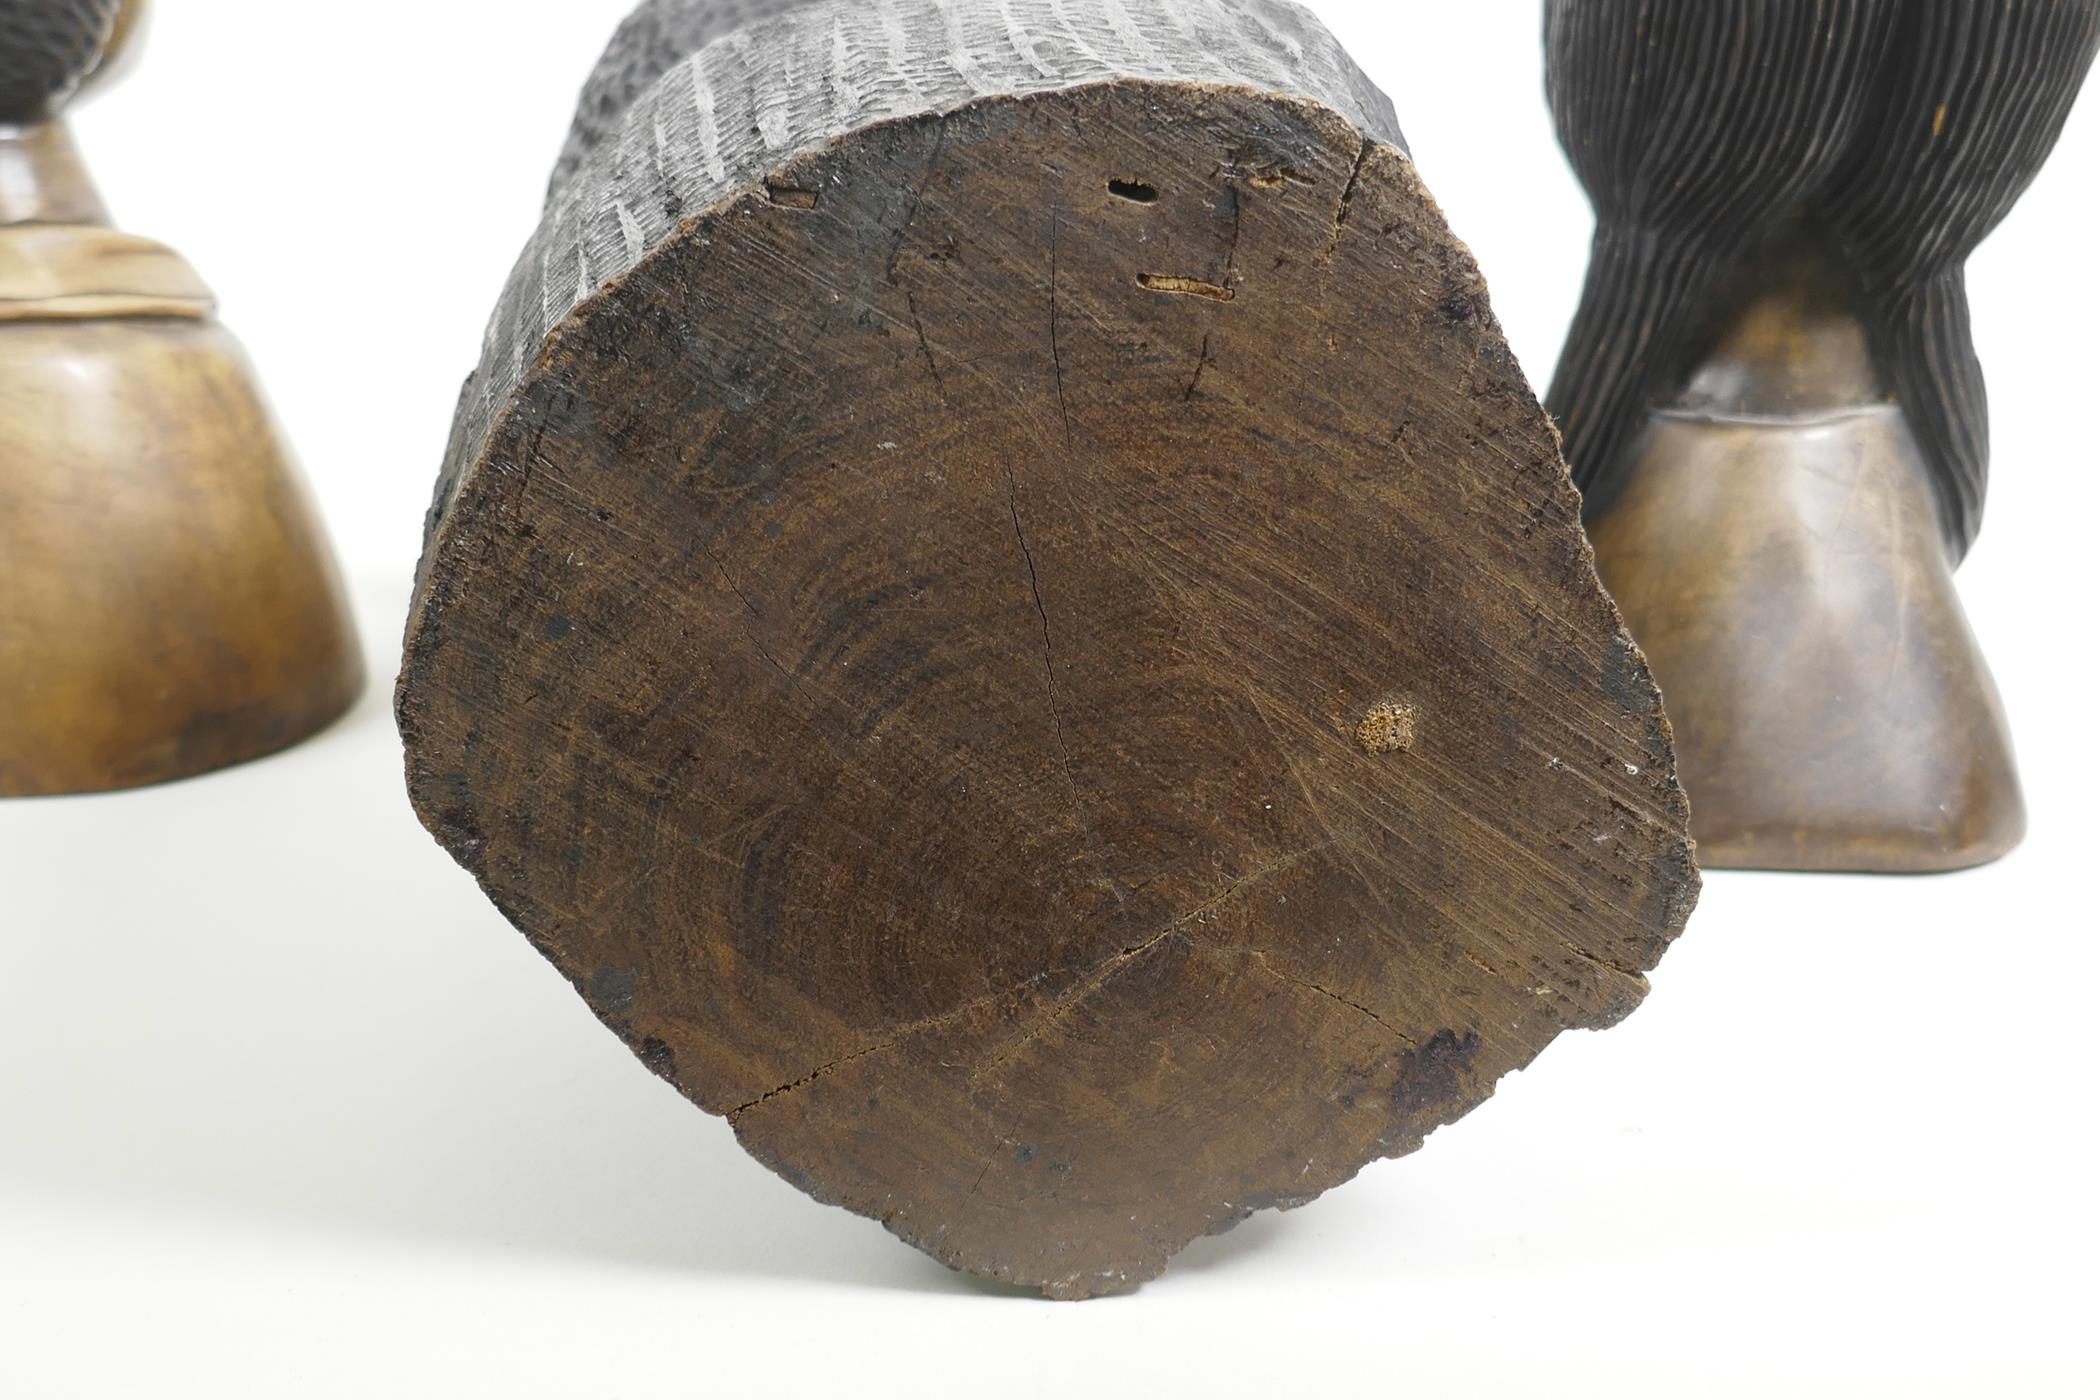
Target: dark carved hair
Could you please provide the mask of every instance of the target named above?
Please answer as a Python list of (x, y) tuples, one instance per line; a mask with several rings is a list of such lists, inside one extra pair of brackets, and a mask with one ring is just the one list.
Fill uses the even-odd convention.
[(1598, 226), (1589, 281), (1548, 399), (1588, 506), (1605, 505), (1624, 478), (1645, 407), (1675, 389), (1720, 298), (1753, 252), (1797, 226), (1847, 270), (1881, 368), (1928, 456), (1949, 541), (1958, 556), (1973, 541), (1980, 518), (1988, 460), (1986, 394), (1970, 339), (1963, 271), (1967, 258), (2012, 208), (2051, 151), (2100, 42), (2100, 0), (1547, 0), (1548, 89), (1562, 141), (1597, 208)]
[(112, 33), (122, 0), (0, 0), (0, 122), (25, 123), (45, 117), (55, 102), (65, 97), (96, 64)]

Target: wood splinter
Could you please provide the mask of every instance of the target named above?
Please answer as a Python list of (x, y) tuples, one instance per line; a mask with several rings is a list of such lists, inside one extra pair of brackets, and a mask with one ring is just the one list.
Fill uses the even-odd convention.
[(1655, 687), (1594, 575), (1552, 432), (1497, 330), (1476, 269), (1419, 183), (1388, 104), (1304, 10), (1272, 0), (877, 0), (745, 8), (657, 0), (626, 23), (590, 84), (545, 212), (496, 313), (439, 482), (397, 703), (421, 818), (634, 1052), (805, 1192), (870, 1216), (950, 1265), (1072, 1298), (1135, 1287), (1191, 1240), (1265, 1207), (1300, 1205), (1465, 1113), (1565, 1028), (1609, 1026), (1629, 1012), (1696, 897), (1685, 810)]

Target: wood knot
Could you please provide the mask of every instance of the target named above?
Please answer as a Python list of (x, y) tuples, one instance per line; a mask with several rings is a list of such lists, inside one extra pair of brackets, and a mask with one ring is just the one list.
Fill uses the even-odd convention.
[(1355, 733), (1357, 741), (1368, 754), (1378, 755), (1409, 750), (1415, 742), (1417, 714), (1415, 706), (1407, 701), (1386, 701), (1373, 706), (1358, 724)]

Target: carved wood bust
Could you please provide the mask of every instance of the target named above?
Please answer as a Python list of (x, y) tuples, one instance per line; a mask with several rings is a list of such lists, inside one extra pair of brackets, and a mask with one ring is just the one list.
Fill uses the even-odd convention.
[(1743, 0), (1673, 5), (1637, 0), (1549, 0), (1549, 88), (1562, 140), (1598, 211), (1589, 282), (1550, 393), (1605, 580), (1659, 676), (1675, 727), (1706, 864), (1874, 871), (1936, 871), (1994, 859), (2019, 841), (2025, 820), (2006, 722), (1950, 577), (1981, 525), (1989, 453), (1984, 379), (1970, 340), (1965, 260), (2011, 209), (2050, 153), (2100, 42), (2100, 0)]
[(336, 718), (358, 693), (362, 670), (335, 566), (309, 498), (236, 341), (214, 321), (211, 291), (173, 249), (114, 230), (62, 119), (67, 99), (109, 71), (139, 24), (142, 0), (0, 0), (0, 797), (110, 790), (184, 777), (284, 748)]

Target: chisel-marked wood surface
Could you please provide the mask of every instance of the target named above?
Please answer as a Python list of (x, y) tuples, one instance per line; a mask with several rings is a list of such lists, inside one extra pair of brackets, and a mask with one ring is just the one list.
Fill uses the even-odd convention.
[(1303, 11), (1268, 1), (890, 0), (805, 6), (680, 53), (711, 30), (704, 7), (654, 5), (629, 25), (591, 86), (546, 218), (499, 308), (441, 480), (397, 704), (420, 815), (638, 1056), (809, 1194), (865, 1213), (950, 1264), (1071, 1298), (1134, 1286), (1193, 1238), (1263, 1207), (1302, 1203), (1465, 1113), (1565, 1028), (1609, 1026), (1632, 1009), (1696, 896), (1684, 806), (1655, 689), (1595, 578), (1551, 431), (1495, 327), (1478, 273), (1418, 182), (1386, 105)]
[(2100, 44), (2100, 0), (1728, 0), (1662, 7), (1644, 0), (1550, 0), (1549, 82), (1563, 142), (1599, 213), (1590, 279), (1549, 397), (1597, 544), (1600, 569), (1671, 698), (1703, 856), (1709, 864), (1882, 871), (1936, 871), (1995, 859), (2019, 841), (2026, 821), (2005, 716), (1951, 579), (1980, 526), (1988, 461), (1987, 400), (1971, 334), (1964, 265), (2044, 166)]

